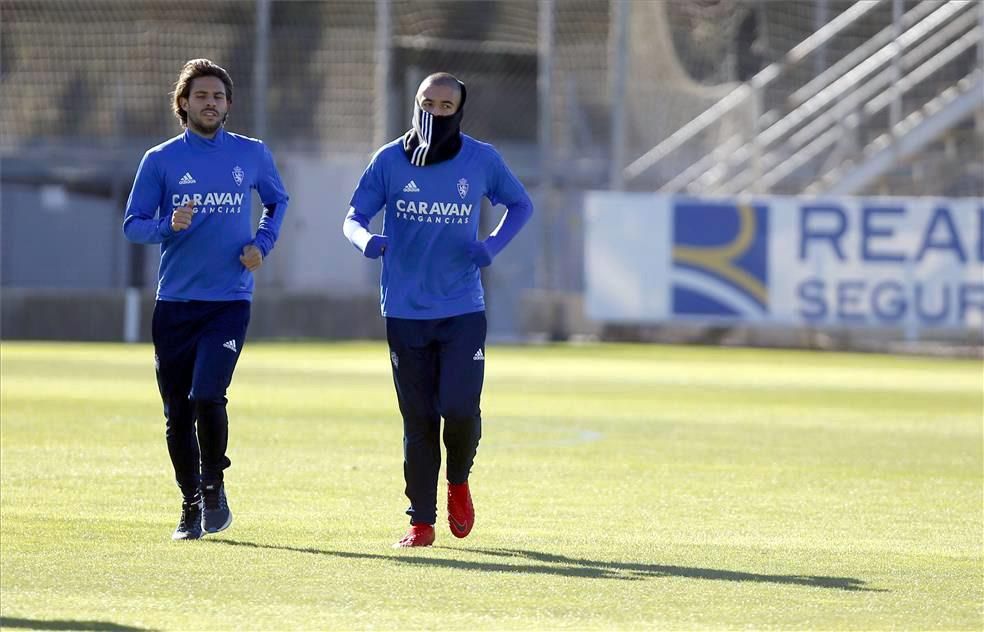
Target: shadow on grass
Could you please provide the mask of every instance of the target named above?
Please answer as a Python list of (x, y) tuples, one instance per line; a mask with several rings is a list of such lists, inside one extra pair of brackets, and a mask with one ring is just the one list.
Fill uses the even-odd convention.
[(92, 630), (116, 632), (145, 632), (146, 628), (128, 626), (102, 621), (53, 620), (30, 619), (7, 617), (0, 617), (0, 628), (13, 628), (39, 630)]
[(865, 582), (856, 578), (801, 575), (772, 575), (713, 569), (637, 563), (596, 561), (530, 551), (507, 549), (480, 549), (432, 547), (431, 551), (443, 549), (512, 559), (521, 563), (478, 562), (434, 557), (411, 557), (397, 553), (389, 555), (263, 544), (223, 539), (207, 540), (206, 542), (235, 546), (289, 551), (352, 559), (387, 560), (410, 565), (525, 574), (540, 574), (631, 581), (660, 577), (677, 577), (724, 581), (770, 583), (863, 592), (887, 592), (887, 590), (867, 587)]
[(679, 577), (725, 581), (771, 583), (864, 592), (888, 592), (887, 589), (871, 588), (866, 586), (866, 582), (857, 578), (805, 575), (779, 575), (761, 574), (736, 571), (667, 565), (657, 565), (626, 562), (609, 562), (578, 559), (557, 555), (530, 551), (511, 549), (456, 549), (485, 555), (527, 559), (553, 564), (576, 565), (586, 565), (600, 568), (615, 569), (637, 579), (652, 577)]

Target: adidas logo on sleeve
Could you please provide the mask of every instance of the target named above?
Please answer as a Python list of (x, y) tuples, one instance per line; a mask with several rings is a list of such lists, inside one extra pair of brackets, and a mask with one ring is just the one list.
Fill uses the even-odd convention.
[(420, 192), (419, 188), (412, 179), (403, 189), (404, 192), (413, 193)]
[(484, 361), (485, 357), (483, 352), (481, 348), (479, 348), (474, 355), (473, 358), (474, 361)]

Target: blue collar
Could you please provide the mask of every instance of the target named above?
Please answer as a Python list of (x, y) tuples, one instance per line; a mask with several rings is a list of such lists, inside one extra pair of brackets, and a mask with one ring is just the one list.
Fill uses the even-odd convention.
[(211, 139), (203, 137), (186, 128), (184, 132), (184, 138), (186, 143), (191, 147), (197, 150), (208, 151), (215, 151), (221, 148), (227, 135), (223, 125)]

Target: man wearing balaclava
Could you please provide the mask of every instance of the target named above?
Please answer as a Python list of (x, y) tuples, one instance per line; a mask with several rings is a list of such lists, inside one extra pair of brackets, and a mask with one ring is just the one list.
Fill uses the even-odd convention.
[[(467, 92), (463, 83), (449, 73), (436, 73), (423, 80), (416, 94), (410, 130), (375, 153), (352, 197), (343, 230), (349, 241), (369, 259), (382, 258), (381, 307), (385, 320), (393, 376), (404, 425), (404, 472), (411, 528), (394, 548), (428, 546), (434, 542), (441, 454), (441, 418), (444, 422), (443, 439), (447, 454), (448, 523), (452, 534), (462, 539), (471, 531), (475, 518), (468, 480), (481, 434), (480, 400), (484, 377), (486, 325), (484, 296), (479, 269), (488, 266), (531, 217), (533, 209), (530, 197), (494, 147), (471, 138), (460, 130)], [(481, 198), (508, 209), (499, 224), (485, 240), (479, 240)], [(370, 219), (386, 207), (380, 235), (368, 231)]]

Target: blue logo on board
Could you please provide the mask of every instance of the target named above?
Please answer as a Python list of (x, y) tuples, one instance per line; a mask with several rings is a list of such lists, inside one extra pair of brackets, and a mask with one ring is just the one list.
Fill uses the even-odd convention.
[(768, 314), (768, 212), (765, 206), (729, 202), (677, 201), (673, 210), (673, 251), (671, 273), (672, 310), (674, 315), (698, 317), (760, 317)]

